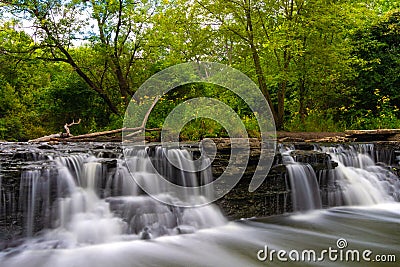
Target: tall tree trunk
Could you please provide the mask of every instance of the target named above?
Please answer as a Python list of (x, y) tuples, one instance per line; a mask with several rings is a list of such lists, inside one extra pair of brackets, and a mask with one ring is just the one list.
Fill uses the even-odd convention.
[(283, 130), (284, 128), (284, 114), (285, 108), (284, 110), (285, 98), (285, 94), (287, 85), (287, 81), (285, 80), (281, 82), (279, 88), (277, 95), (278, 100), (278, 104), (277, 111), (278, 109), (276, 123), (276, 128), (279, 130)]
[(287, 77), (289, 69), (289, 66), (291, 58), (290, 52), (288, 51), (287, 47), (285, 47), (283, 53), (283, 68), (282, 70), (284, 79), (280, 82), (277, 94), (278, 101), (278, 105), (277, 110), (278, 110), (277, 115), (276, 125), (277, 129), (282, 130), (284, 129), (284, 124), (285, 102), (285, 97), (288, 81), (288, 77)]
[(122, 47), (119, 48), (119, 45), (121, 25), (123, 24), (122, 18), (123, 8), (123, 0), (119, 0), (118, 17), (118, 21), (116, 27), (115, 34), (113, 42), (113, 53), (110, 55), (114, 74), (118, 82), (119, 87), (121, 95), (124, 99), (125, 104), (128, 105), (130, 97), (132, 94), (129, 84), (123, 73), (119, 59), (122, 51)]
[[(303, 128), (305, 128), (306, 106), (305, 100), (306, 96), (306, 83), (307, 73), (306, 64), (307, 54), (303, 54), (305, 55), (300, 58), (301, 70), (301, 75), (299, 79), (299, 112), (300, 118), (302, 125)], [(303, 45), (304, 49), (307, 45), (307, 37), (303, 35)]]
[(130, 87), (122, 71), (118, 58), (114, 56), (110, 56), (112, 57), (112, 68), (116, 78), (118, 82), (119, 89), (122, 96), (126, 105), (129, 104), (130, 97), (132, 96), (131, 92), (130, 91)]
[(275, 123), (277, 123), (278, 119), (277, 113), (273, 106), (271, 98), (269, 94), (267, 86), (261, 64), (260, 58), (258, 53), (257, 48), (254, 42), (253, 28), (252, 21), (250, 6), (249, 6), (245, 9), (247, 25), (246, 30), (248, 37), (249, 44), (251, 49), (253, 60), (254, 65), (255, 67), (257, 78), (260, 89), (271, 109)]
[(305, 94), (306, 90), (305, 85), (305, 78), (304, 76), (300, 78), (299, 95), (299, 113), (301, 122), (304, 127), (305, 124), (306, 109), (305, 106)]

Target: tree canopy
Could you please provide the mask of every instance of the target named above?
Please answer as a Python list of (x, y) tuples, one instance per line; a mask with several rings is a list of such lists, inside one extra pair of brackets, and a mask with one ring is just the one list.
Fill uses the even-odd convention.
[[(0, 0), (0, 139), (22, 140), (60, 131), (65, 123), (82, 118), (82, 123), (72, 129), (76, 134), (122, 127), (123, 114), (130, 101), (140, 101), (131, 97), (143, 82), (157, 72), (175, 64), (191, 61), (211, 61), (226, 64), (238, 69), (247, 75), (255, 82), (270, 105), (279, 130), (304, 131), (338, 131), (355, 128), (399, 128), (400, 44), (400, 13), (397, 1), (247, 0), (156, 0), (138, 1), (124, 0), (100, 1)], [(198, 84), (186, 86), (170, 93), (158, 102), (148, 122), (150, 127), (160, 127), (168, 111), (185, 99), (200, 96), (212, 96), (230, 104), (240, 116), (253, 136), (258, 136), (255, 118), (246, 105), (233, 94), (215, 86)], [(215, 122), (200, 119), (192, 122), (186, 128), (185, 138), (198, 138), (206, 136), (220, 136), (227, 133)]]

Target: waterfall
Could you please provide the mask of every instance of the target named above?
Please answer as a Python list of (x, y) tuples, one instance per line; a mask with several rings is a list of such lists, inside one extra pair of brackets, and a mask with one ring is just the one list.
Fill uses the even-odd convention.
[[(57, 243), (56, 247), (70, 247), (131, 239), (145, 239), (192, 232), (205, 228), (222, 225), (226, 222), (219, 209), (212, 205), (195, 208), (183, 208), (187, 202), (199, 204), (205, 203), (214, 193), (212, 188), (203, 189), (199, 187), (213, 181), (210, 165), (210, 159), (202, 156), (196, 166), (190, 150), (153, 146), (132, 148), (123, 156), (115, 157), (122, 152), (117, 149), (104, 152), (82, 152), (82, 150), (41, 152), (29, 150), (25, 156), (21, 151), (17, 156), (10, 153), (10, 157), (17, 158), (18, 169), (7, 163), (3, 163), (8, 170), (0, 172), (0, 205), (1, 223), (10, 227), (19, 226), (12, 233), (21, 232), (20, 236), (30, 237)], [(376, 150), (373, 145), (355, 144), (357, 145), (314, 146), (316, 154), (308, 154), (304, 151), (296, 151), (296, 145), (284, 147), (280, 145), (279, 166), (274, 171), (280, 173), (282, 185), (278, 190), (288, 192), (290, 189), (293, 211), (301, 211), (347, 205), (368, 205), (391, 202), (400, 200), (400, 179), (385, 165), (376, 161)], [(189, 195), (178, 196), (171, 192), (171, 184), (191, 187), (195, 190)], [(280, 203), (269, 203), (264, 194), (272, 194), (276, 191), (260, 191), (258, 196), (265, 200), (261, 204), (249, 201), (259, 210), (268, 205), (276, 205)], [(318, 154), (324, 156), (323, 160), (328, 168), (318, 169)], [(23, 166), (19, 165), (26, 159), (30, 159)], [(170, 184), (161, 183), (161, 179), (167, 180)], [(228, 204), (229, 198), (221, 200)], [(11, 174), (18, 174), (20, 178), (16, 178)], [(313, 149), (312, 145), (303, 149)], [(199, 166), (202, 171), (195, 171)], [(233, 200), (240, 202), (241, 198)], [(142, 188), (148, 188), (147, 192)]]
[(315, 174), (314, 170), (312, 168), (309, 164), (303, 164), (295, 163), (286, 165), (287, 170), (290, 181), (292, 196), (292, 203), (294, 211), (303, 211), (307, 210), (318, 209), (322, 207), (319, 188)]
[[(178, 203), (182, 201), (159, 183), (161, 178), (175, 184), (196, 187), (213, 181), (210, 167), (195, 172), (192, 153), (188, 151), (152, 146), (133, 149), (121, 157), (109, 157), (109, 152), (45, 152), (52, 155), (33, 156), (20, 153), (17, 162), (3, 161), (0, 176), (0, 215), (7, 219), (0, 218), (0, 261), (2, 267), (45, 266), (226, 266), (259, 266), (269, 264), (268, 260), (261, 262), (259, 256), (266, 256), (266, 247), (274, 256), (272, 264), (279, 265), (277, 254), (271, 251), (285, 251), (296, 257), (292, 251), (311, 256), (311, 251), (322, 252), (332, 248), (334, 259), (330, 265), (339, 266), (353, 263), (339, 257), (355, 256), (355, 251), (374, 252), (370, 255), (393, 256), (399, 247), (398, 233), (400, 210), (400, 185), (399, 178), (391, 171), (390, 167), (378, 162), (376, 149), (371, 145), (358, 144), (326, 147), (315, 146), (315, 151), (296, 151), (296, 146), (280, 147), (281, 153), (276, 160), (275, 176), (267, 182), (277, 185), (251, 194), (237, 190), (234, 195), (222, 200), (235, 209), (241, 205), (250, 210), (254, 207), (258, 209), (277, 203), (269, 203), (268, 195), (279, 191), (290, 192), (295, 213), (268, 217), (244, 219), (227, 223), (219, 209), (212, 205), (190, 208), (165, 204), (149, 196), (135, 181), (149, 185), (158, 199), (164, 199), (166, 203)], [(205, 203), (207, 197), (214, 194), (213, 190), (203, 191), (193, 191), (193, 199), (198, 203)], [(294, 264), (320, 266), (322, 261), (310, 260), (302, 262), (297, 260)], [(8, 229), (23, 233), (13, 240), (7, 236)], [(198, 166), (207, 167), (211, 160), (204, 158)], [(327, 253), (322, 253), (323, 261), (329, 261)], [(320, 209), (346, 205), (353, 206)], [(119, 149), (111, 152), (118, 156)], [(43, 158), (35, 163), (30, 160)], [(396, 266), (393, 260), (387, 264)], [(318, 156), (324, 157), (318, 162)]]
[(105, 191), (105, 197), (118, 196), (131, 196), (140, 194), (140, 189), (132, 177), (128, 169), (119, 161), (116, 168), (115, 173), (110, 175), (107, 179)]
[[(225, 219), (217, 208), (211, 205), (197, 208), (182, 208), (160, 203), (148, 195), (135, 183), (135, 179), (149, 185), (152, 190), (151, 194), (156, 194), (165, 199), (171, 199), (170, 203), (180, 203), (180, 199), (168, 194), (168, 190), (160, 185), (159, 180), (166, 179), (179, 185), (195, 187), (212, 181), (212, 175), (209, 167), (196, 174), (190, 152), (185, 150), (157, 147), (132, 149), (128, 154), (128, 158), (103, 158), (83, 153), (57, 156), (40, 165), (36, 165), (22, 172), (19, 193), (20, 210), (23, 215), (25, 235), (31, 237), (42, 230), (42, 238), (48, 242), (58, 240), (57, 247), (71, 247), (79, 245), (104, 243), (119, 240), (140, 238), (145, 239), (166, 235), (172, 235), (193, 232), (198, 229), (221, 225), (225, 223)], [(196, 200), (205, 203), (205, 198), (213, 193), (200, 191), (194, 196)], [(171, 157), (176, 166), (167, 160), (167, 156)]]
[(342, 202), (346, 205), (368, 205), (382, 203), (390, 201), (399, 201), (398, 189), (400, 188), (400, 181), (398, 177), (388, 170), (381, 166), (377, 165), (372, 157), (374, 149), (372, 144), (360, 144), (353, 146), (351, 145), (347, 147), (342, 146), (330, 147), (321, 147), (321, 150), (329, 154), (338, 165), (335, 169), (325, 172), (322, 179), (330, 181), (330, 183), (335, 183), (340, 189), (342, 199), (337, 201), (338, 205)]
[(78, 185), (82, 185), (82, 181), (80, 180), (83, 163), (84, 161), (89, 155), (85, 154), (74, 154), (76, 155), (63, 156), (57, 157), (56, 160), (59, 166), (65, 166), (69, 170), (71, 174), (74, 178)]
[[(49, 186), (50, 181), (49, 176), (49, 169), (44, 169), (42, 170), (28, 170), (23, 172), (21, 176), (20, 189), (20, 210), (24, 215), (23, 217), (25, 226), (26, 236), (32, 236), (39, 225), (37, 225), (37, 217), (41, 216), (47, 217), (49, 214), (50, 203), (49, 194), (50, 187)], [(42, 218), (45, 224), (48, 218)]]
[(54, 236), (61, 236), (64, 241), (66, 240), (73, 245), (76, 243), (79, 244), (94, 244), (114, 241), (117, 235), (122, 234), (125, 226), (121, 219), (113, 216), (113, 215), (109, 208), (109, 204), (103, 200), (98, 198), (92, 190), (85, 190), (79, 189), (72, 193), (70, 197), (59, 199), (57, 203), (58, 215), (58, 227), (48, 235), (49, 237), (54, 238)]
[[(172, 195), (168, 195), (170, 190), (160, 183), (160, 179), (165, 179), (172, 183), (183, 186), (196, 187), (201, 183), (207, 183), (212, 181), (211, 169), (209, 167), (200, 172), (200, 174), (196, 174), (192, 156), (187, 150), (158, 147), (153, 147), (152, 149), (148, 148), (137, 150), (133, 149), (128, 151), (126, 161), (127, 166), (120, 165), (116, 176), (112, 177), (107, 183), (109, 184), (128, 185), (131, 189), (132, 195), (122, 194), (119, 196), (109, 197), (107, 200), (111, 205), (112, 210), (121, 216), (128, 224), (128, 233), (141, 234), (151, 232), (153, 236), (157, 236), (174, 233), (181, 233), (183, 228), (188, 229), (197, 229), (225, 224), (225, 220), (217, 208), (212, 205), (208, 207), (190, 208), (181, 208), (160, 203), (147, 195), (134, 183), (133, 186), (125, 181), (120, 181), (121, 177), (124, 179), (129, 179), (130, 183), (133, 181), (132, 177), (141, 184), (145, 184), (150, 191), (146, 192), (160, 199), (169, 200), (165, 202), (180, 204), (181, 200)], [(206, 203), (205, 197), (212, 196), (213, 192), (202, 192), (197, 189), (197, 194), (189, 197), (198, 203)], [(129, 176), (119, 176), (123, 173), (127, 173)], [(127, 171), (128, 166), (132, 174)], [(202, 164), (207, 164), (207, 161), (203, 161)], [(209, 218), (210, 215), (213, 219)]]
[(310, 164), (298, 163), (296, 156), (291, 156), (291, 153), (296, 150), (296, 146), (280, 146), (281, 158), (282, 163), (286, 165), (287, 173), (287, 178), (289, 178), (293, 210), (298, 211), (346, 205), (370, 205), (388, 202), (400, 201), (400, 179), (381, 162), (376, 162), (376, 159), (389, 158), (387, 154), (381, 155), (375, 149), (373, 144), (353, 144), (355, 145), (319, 146), (314, 146), (314, 150), (320, 151), (328, 154), (332, 161), (339, 165), (334, 168), (330, 166), (331, 162), (326, 162), (327, 168), (323, 170), (314, 171)]
[[(211, 166), (211, 161), (208, 157), (204, 158), (202, 162), (201, 169), (205, 169), (201, 172), (201, 185), (205, 185), (211, 183), (213, 180), (213, 176), (211, 168), (206, 166)], [(210, 187), (211, 188), (206, 188), (201, 191), (200, 194), (208, 199), (214, 199), (214, 190)]]

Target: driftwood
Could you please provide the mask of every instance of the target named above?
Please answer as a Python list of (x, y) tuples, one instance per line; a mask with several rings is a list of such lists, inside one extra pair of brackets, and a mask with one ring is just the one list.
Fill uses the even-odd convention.
[(30, 142), (43, 142), (58, 141), (62, 139), (65, 139), (63, 138), (62, 138), (61, 134), (54, 134), (46, 136), (45, 136), (35, 139), (27, 141)]
[(74, 139), (79, 139), (90, 138), (102, 136), (107, 135), (119, 133), (123, 131), (125, 129), (123, 128), (120, 129), (112, 130), (107, 131), (97, 132), (86, 134), (74, 136), (70, 136), (72, 137), (68, 138), (69, 139), (73, 140)]
[(132, 131), (134, 132), (128, 135), (127, 136), (127, 137), (132, 136), (130, 135), (134, 136), (144, 131), (160, 131), (161, 129), (162, 128), (157, 128), (147, 129), (140, 127), (136, 127), (138, 128), (122, 128), (118, 129), (92, 133), (75, 136), (72, 136), (68, 138), (69, 140), (80, 139), (91, 138), (96, 137), (103, 136), (120, 133), (124, 131), (129, 132), (127, 131)]
[(141, 126), (133, 128), (128, 128), (126, 127), (118, 129), (98, 132), (91, 133), (80, 135), (75, 136), (71, 135), (69, 127), (79, 124), (82, 120), (80, 118), (78, 122), (73, 122), (69, 124), (65, 124), (64, 127), (67, 133), (62, 133), (45, 136), (35, 139), (28, 141), (31, 142), (45, 142), (56, 141), (54, 142), (63, 141), (78, 141), (93, 138), (104, 136), (121, 133), (124, 131), (127, 132), (133, 132), (125, 136), (128, 137), (132, 137), (140, 134), (144, 131), (160, 131), (163, 129), (159, 128), (146, 129), (145, 126), (151, 112), (160, 97), (157, 96), (154, 100), (152, 104), (146, 113), (141, 125)]
[(73, 119), (73, 122), (69, 124), (67, 122), (64, 126), (64, 127), (66, 131), (66, 135), (65, 133), (66, 137), (67, 137), (71, 136), (69, 127), (71, 127), (71, 126), (80, 124), (81, 120), (80, 118), (78, 122), (75, 122)]

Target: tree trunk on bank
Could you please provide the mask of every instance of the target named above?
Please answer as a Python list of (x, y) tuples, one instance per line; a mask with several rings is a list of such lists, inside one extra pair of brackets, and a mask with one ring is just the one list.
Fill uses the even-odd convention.
[(276, 122), (276, 126), (277, 130), (283, 130), (284, 126), (284, 110), (285, 94), (287, 83), (287, 81), (283, 81), (280, 86), (280, 89), (277, 94), (278, 101), (278, 105), (277, 109), (278, 109)]
[(251, 14), (250, 7), (246, 8), (245, 9), (247, 24), (246, 30), (247, 30), (248, 41), (251, 49), (253, 60), (254, 65), (256, 72), (258, 83), (261, 91), (267, 101), (268, 105), (269, 105), (273, 115), (273, 117), (276, 123), (277, 123), (278, 119), (277, 113), (275, 110), (270, 96), (268, 90), (261, 64), (260, 58), (258, 53), (257, 48), (254, 42), (253, 27)]
[(305, 90), (306, 92), (305, 83), (305, 78), (303, 77), (301, 78), (300, 79), (299, 97), (299, 112), (300, 118), (302, 125), (305, 125), (306, 107), (305, 109)]

